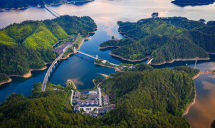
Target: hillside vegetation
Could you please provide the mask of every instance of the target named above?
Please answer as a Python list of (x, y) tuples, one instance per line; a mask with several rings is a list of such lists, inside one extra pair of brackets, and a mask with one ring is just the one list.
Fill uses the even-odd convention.
[(37, 21), (25, 21), (19, 24), (15, 23), (1, 30), (0, 31), (0, 42), (1, 44), (16, 45), (29, 48), (29, 47), (34, 48), (46, 48), (50, 47), (56, 42), (59, 40), (64, 39), (69, 37), (69, 35), (76, 35), (80, 33), (83, 36), (87, 36), (89, 31), (90, 32), (95, 30), (93, 29), (97, 27), (95, 23), (90, 17), (86, 16), (82, 17), (72, 16), (65, 15), (54, 19), (53, 20)]
[(215, 26), (211, 25), (209, 26), (201, 22), (189, 20), (185, 18), (181, 17), (169, 17), (167, 18), (159, 18), (153, 19), (155, 18), (143, 19), (138, 21), (134, 23), (118, 21), (119, 28), (119, 32), (120, 32), (129, 38), (118, 40), (120, 41), (112, 40), (106, 41), (101, 44), (100, 43), (100, 47), (115, 46), (120, 46), (119, 48), (113, 49), (111, 53), (122, 57), (128, 59), (132, 60), (141, 59), (148, 57), (153, 58), (152, 64), (155, 63), (162, 63), (167, 61), (171, 61), (175, 59), (191, 59), (207, 58), (209, 57), (207, 52), (215, 52), (215, 43), (214, 45), (215, 37)]
[(182, 116), (184, 110), (187, 104), (193, 100), (193, 95), (190, 99), (188, 98), (194, 89), (194, 84), (192, 79), (189, 75), (185, 73), (180, 71), (173, 70), (167, 69), (156, 69), (152, 71), (134, 72), (125, 72), (116, 74), (114, 77), (107, 80), (103, 82), (102, 86), (111, 98), (111, 102), (117, 104), (117, 108), (105, 115), (102, 119), (104, 123), (116, 124), (116, 126), (137, 127), (181, 127), (185, 128), (190, 126), (187, 122)]
[(45, 5), (56, 4), (61, 4), (67, 2), (73, 1), (77, 1), (77, 2), (79, 1), (84, 2), (84, 1), (88, 2), (90, 1), (82, 0), (69, 0), (65, 1), (59, 0), (0, 0), (0, 9), (7, 9), (16, 8), (14, 9), (19, 8), (26, 8), (30, 6), (39, 6), (44, 7)]
[[(72, 37), (69, 35), (78, 35), (79, 33), (83, 36), (87, 36), (89, 32), (93, 31), (97, 27), (94, 21), (90, 17), (86, 16), (82, 17), (72, 16), (65, 15), (52, 20), (38, 21), (25, 21), (19, 24), (15, 23), (6, 27), (6, 28), (0, 30), (0, 69), (0, 73), (5, 75), (9, 75), (13, 74), (22, 75), (28, 73), (30, 69), (36, 69), (41, 68), (45, 66), (45, 62), (50, 62), (54, 60), (58, 55), (58, 53), (52, 50), (51, 47), (54, 44), (59, 40), (60, 40)], [(0, 77), (0, 81), (8, 80), (8, 77)]]
[[(73, 108), (70, 104), (70, 98), (71, 92), (70, 87), (63, 88), (58, 85), (54, 85), (48, 82), (48, 87), (54, 86), (60, 88), (57, 92), (51, 89), (41, 92), (42, 83), (35, 83), (32, 92), (33, 94), (27, 98), (19, 94), (11, 94), (2, 105), (0, 105), (0, 128), (39, 127), (103, 127), (107, 128), (120, 127), (131, 128), (129, 127), (160, 128), (171, 128), (175, 127), (182, 128), (190, 127), (187, 121), (182, 116), (184, 110), (187, 104), (193, 100), (195, 94), (190, 92), (195, 90), (191, 74), (198, 73), (193, 69), (189, 67), (179, 67), (176, 69), (154, 69), (150, 66), (145, 64), (140, 64), (139, 67), (144, 67), (137, 71), (132, 71), (117, 73), (112, 77), (103, 81), (101, 86), (110, 97), (110, 102), (116, 104), (117, 108), (107, 112), (104, 116), (96, 118), (84, 115), (78, 113), (74, 113)], [(194, 94), (191, 97), (190, 94)]]

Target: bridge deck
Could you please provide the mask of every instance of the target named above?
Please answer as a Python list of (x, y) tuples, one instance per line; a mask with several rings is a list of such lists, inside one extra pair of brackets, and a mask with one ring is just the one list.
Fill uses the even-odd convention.
[(98, 59), (97, 58), (85, 53), (81, 52), (82, 51), (77, 51), (77, 52), (85, 55), (90, 57), (94, 59)]

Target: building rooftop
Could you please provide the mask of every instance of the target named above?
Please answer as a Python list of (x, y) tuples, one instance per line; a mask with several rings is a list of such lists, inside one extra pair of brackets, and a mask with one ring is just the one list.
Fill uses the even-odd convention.
[(104, 111), (106, 109), (103, 107), (97, 109), (100, 111)]
[(74, 108), (75, 109), (79, 109), (80, 106), (79, 105), (75, 105)]
[(98, 94), (90, 94), (88, 98), (91, 99), (93, 99), (98, 98)]
[(109, 103), (109, 96), (107, 94), (103, 96), (103, 100), (107, 103)]
[(111, 108), (115, 108), (117, 106), (114, 104), (110, 104), (109, 107)]
[(108, 106), (103, 107), (106, 109), (110, 109), (110, 107)]
[(80, 97), (81, 93), (80, 95), (80, 92), (75, 92), (75, 96), (74, 94), (75, 97)]

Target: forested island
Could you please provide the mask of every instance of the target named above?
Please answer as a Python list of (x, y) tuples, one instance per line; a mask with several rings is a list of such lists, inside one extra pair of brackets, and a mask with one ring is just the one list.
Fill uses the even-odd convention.
[(134, 23), (118, 21), (119, 28), (118, 32), (127, 37), (118, 41), (116, 40), (111, 40), (103, 42), (99, 47), (107, 47), (114, 46), (118, 48), (112, 50), (111, 55), (122, 58), (122, 59), (130, 61), (139, 61), (145, 58), (153, 58), (151, 64), (162, 64), (167, 62), (170, 63), (176, 60), (206, 60), (210, 58), (207, 52), (214, 53), (215, 51), (215, 43), (214, 45), (215, 37), (215, 26), (213, 21), (208, 22), (208, 25), (202, 22), (198, 21), (193, 21), (183, 17), (169, 17), (167, 18), (154, 18), (142, 19)]
[(52, 50), (52, 45), (56, 43), (59, 40), (65, 39), (71, 37), (72, 35), (76, 35), (80, 34), (84, 37), (88, 36), (88, 32), (92, 32), (97, 26), (91, 18), (87, 16), (82, 17), (72, 16), (65, 15), (51, 20), (37, 21), (25, 21), (19, 24), (15, 23), (5, 28), (0, 30), (0, 75), (0, 82), (8, 80), (8, 77), (4, 77), (7, 75), (8, 76), (20, 75), (21, 76), (29, 72), (30, 69), (39, 69), (44, 67), (46, 62), (52, 62), (58, 56), (57, 52)]
[(94, 0), (0, 0), (0, 10), (11, 9), (21, 9), (28, 8), (30, 6), (44, 7), (46, 5), (60, 4), (72, 2), (89, 2)]
[(171, 2), (179, 6), (183, 6), (181, 7), (192, 5), (190, 6), (204, 5), (213, 4), (215, 1), (213, 0), (175, 0)]
[[(31, 95), (27, 98), (19, 94), (11, 94), (0, 106), (0, 128), (41, 127), (104, 127), (108, 128), (119, 127), (124, 127), (128, 128), (132, 127), (157, 128), (169, 128), (173, 127), (186, 128), (190, 127), (189, 123), (182, 117), (182, 115), (188, 104), (193, 101), (195, 94), (195, 85), (192, 76), (198, 73), (198, 69), (193, 69), (189, 67), (176, 67), (173, 69), (166, 68), (160, 69), (154, 69), (149, 65), (142, 63), (135, 66), (139, 67), (134, 71), (130, 71), (113, 74), (109, 78), (102, 81), (101, 87), (110, 97), (110, 103), (116, 104), (117, 108), (107, 112), (104, 116), (93, 117), (79, 113), (75, 113), (70, 103), (71, 88), (69, 85), (65, 88), (59, 85), (54, 85), (49, 82), (47, 84), (46, 92), (41, 92), (41, 87), (42, 83), (35, 83)], [(53, 88), (58, 88), (58, 91), (53, 91)]]

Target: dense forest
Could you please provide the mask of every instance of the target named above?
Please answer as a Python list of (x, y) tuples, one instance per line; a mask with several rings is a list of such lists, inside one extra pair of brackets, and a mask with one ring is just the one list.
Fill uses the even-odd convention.
[(74, 1), (78, 1), (76, 2), (81, 1), (87, 1), (85, 0), (17, 0), (19, 1), (15, 0), (0, 0), (0, 9), (6, 9), (17, 8), (15, 9), (20, 8), (26, 8), (30, 6), (39, 6), (44, 7), (45, 5), (56, 4), (61, 4), (67, 2)]
[[(29, 69), (41, 68), (45, 66), (45, 62), (50, 62), (54, 60), (58, 56), (58, 52), (52, 51), (51, 46), (59, 40), (68, 38), (72, 35), (78, 35), (79, 33), (83, 36), (87, 36), (89, 32), (93, 31), (97, 27), (94, 21), (90, 17), (86, 16), (82, 17), (72, 16), (65, 15), (51, 20), (37, 21), (25, 21), (19, 24), (15, 23), (5, 28), (0, 30), (0, 61), (0, 73), (4, 73), (6, 75), (16, 74), (21, 75), (28, 73)], [(6, 77), (0, 77), (0, 81), (7, 80)]]
[(175, 0), (171, 2), (179, 6), (180, 6), (184, 7), (182, 6), (187, 6), (192, 5), (190, 6), (202, 5), (206, 5), (211, 4), (215, 1), (213, 0)]
[(119, 46), (119, 48), (113, 49), (111, 53), (120, 56), (124, 58), (133, 60), (140, 59), (147, 57), (153, 58), (152, 64), (155, 63), (161, 63), (167, 61), (171, 61), (175, 59), (208, 58), (208, 52), (215, 53), (215, 43), (214, 45), (215, 37), (215, 27), (213, 21), (208, 22), (208, 24), (204, 24), (203, 22), (188, 20), (187, 18), (179, 17), (169, 17), (167, 18), (159, 18), (153, 19), (155, 18), (142, 19), (134, 23), (118, 21), (119, 28), (119, 32), (121, 32), (126, 38), (119, 40), (120, 41), (115, 40), (111, 40), (103, 42), (99, 47), (114, 46)]
[(102, 119), (103, 123), (115, 124), (115, 126), (138, 127), (178, 127), (183, 128), (190, 126), (182, 116), (182, 114), (187, 104), (193, 100), (193, 98), (189, 98), (192, 91), (194, 91), (194, 84), (192, 79), (183, 69), (189, 72), (195, 72), (188, 67), (180, 67), (181, 71), (175, 70), (171, 70), (167, 68), (163, 69), (155, 69), (152, 71), (147, 70), (140, 72), (126, 72), (118, 73), (112, 78), (103, 81), (102, 86), (111, 98), (111, 102), (117, 104), (117, 108), (105, 115)]
[[(112, 77), (103, 81), (101, 86), (110, 97), (110, 102), (117, 105), (116, 109), (110, 111), (103, 116), (95, 118), (78, 113), (74, 113), (73, 108), (70, 104), (69, 96), (71, 95), (70, 87), (65, 88), (61, 87), (58, 91), (54, 91), (48, 88), (45, 92), (41, 92), (42, 83), (35, 83), (32, 91), (32, 95), (27, 98), (19, 94), (11, 94), (4, 103), (0, 105), (0, 128), (41, 127), (112, 127), (124, 127), (128, 128), (133, 127), (156, 128), (169, 127), (188, 128), (190, 127), (187, 121), (182, 116), (184, 110), (187, 104), (193, 100), (195, 94), (190, 96), (191, 92), (195, 89), (191, 74), (199, 72), (189, 67), (179, 67), (171, 70), (167, 68), (161, 69), (154, 69), (150, 66), (142, 63), (140, 67), (145, 67), (134, 71), (130, 71), (117, 73)], [(47, 87), (52, 86), (58, 86), (60, 85), (53, 85), (49, 81)]]
[(76, 35), (79, 33), (84, 37), (88, 35), (88, 32), (94, 31), (95, 30), (93, 29), (97, 27), (95, 23), (90, 17), (86, 16), (82, 17), (72, 16), (65, 15), (51, 20), (37, 21), (25, 21), (19, 24), (15, 23), (1, 30), (0, 31), (0, 44), (4, 44), (20, 46), (30, 48), (28, 47), (35, 48), (46, 48), (50, 47), (56, 42), (59, 40), (64, 39), (69, 37), (69, 35)]

